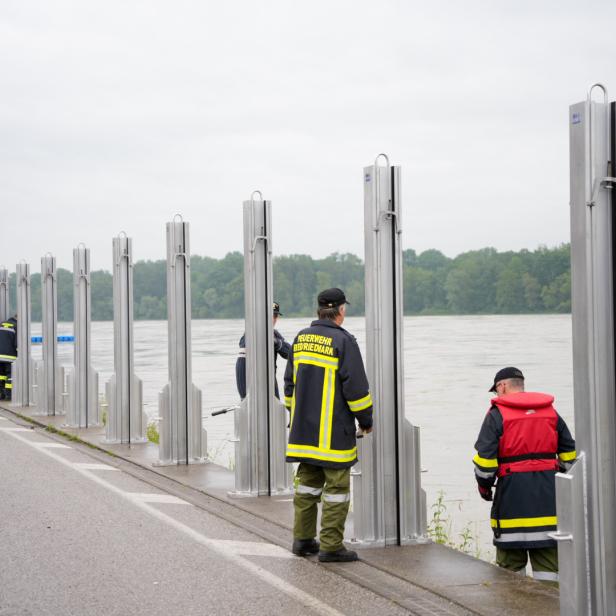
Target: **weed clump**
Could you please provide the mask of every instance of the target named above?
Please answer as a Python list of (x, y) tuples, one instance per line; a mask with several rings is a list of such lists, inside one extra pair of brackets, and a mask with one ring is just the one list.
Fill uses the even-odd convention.
[(443, 490), (439, 490), (436, 501), (431, 505), (432, 517), (428, 524), (427, 531), (428, 536), (433, 539), (436, 543), (447, 546), (473, 556), (477, 558), (481, 558), (481, 551), (479, 547), (478, 533), (476, 527), (473, 530), (471, 522), (467, 523), (460, 532), (455, 535), (452, 529), (453, 522), (449, 514), (445, 500), (445, 494)]

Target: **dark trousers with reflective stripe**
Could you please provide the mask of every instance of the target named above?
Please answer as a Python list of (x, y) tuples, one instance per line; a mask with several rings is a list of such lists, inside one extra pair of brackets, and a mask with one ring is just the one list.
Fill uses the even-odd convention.
[(553, 582), (557, 582), (557, 576), (541, 576), (542, 573), (558, 574), (558, 562), (557, 547), (552, 547), (525, 549), (503, 549), (497, 547), (496, 560), (498, 566), (514, 571), (519, 571), (525, 568), (529, 558), (530, 560), (532, 569), (536, 579), (543, 581)]
[(311, 539), (316, 537), (318, 504), (322, 499), (321, 531), (320, 536), (321, 551), (328, 552), (339, 550), (343, 547), (344, 529), (350, 502), (350, 468), (340, 469), (325, 468), (305, 463), (300, 463), (296, 474), (294, 504), (295, 517), (294, 524), (294, 539)]
[(12, 367), (11, 362), (0, 362), (0, 399), (11, 399), (12, 390), (11, 369)]

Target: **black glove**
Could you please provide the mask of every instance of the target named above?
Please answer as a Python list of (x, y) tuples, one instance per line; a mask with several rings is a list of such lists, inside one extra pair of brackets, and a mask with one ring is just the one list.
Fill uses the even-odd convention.
[(491, 501), (493, 500), (492, 489), (493, 488), (483, 487), (479, 485), (478, 486), (478, 490), (481, 497), (483, 499), (487, 501)]

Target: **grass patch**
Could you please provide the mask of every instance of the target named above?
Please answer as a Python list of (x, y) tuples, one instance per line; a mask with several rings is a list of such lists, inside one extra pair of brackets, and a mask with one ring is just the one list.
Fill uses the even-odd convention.
[(432, 517), (428, 524), (427, 531), (428, 536), (433, 539), (436, 543), (450, 547), (473, 556), (477, 558), (481, 558), (481, 551), (479, 547), (479, 537), (476, 526), (473, 530), (473, 525), (470, 521), (459, 533), (455, 534), (452, 529), (453, 521), (449, 513), (445, 500), (445, 493), (442, 489), (438, 494), (436, 501), (431, 505)]
[(146, 431), (146, 436), (149, 441), (159, 445), (160, 436), (157, 424), (154, 420), (148, 423)]

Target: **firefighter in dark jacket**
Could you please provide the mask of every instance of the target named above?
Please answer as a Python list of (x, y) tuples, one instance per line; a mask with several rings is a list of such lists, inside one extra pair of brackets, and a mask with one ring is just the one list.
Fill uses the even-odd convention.
[[(274, 328), (273, 332), (274, 340), (274, 365), (275, 369), (274, 373), (276, 373), (277, 361), (278, 354), (284, 359), (288, 359), (290, 346), (279, 332), (275, 329), (278, 319), (282, 314), (278, 302), (273, 302), (273, 322)], [(245, 334), (240, 338), (239, 345), (239, 351), (236, 363), (236, 384), (239, 395), (242, 400), (246, 397), (246, 361)], [(275, 394), (276, 398), (280, 399), (279, 390), (277, 379), (275, 379)]]
[[(293, 343), (286, 368), (284, 382), (285, 405), (290, 411), (290, 432), (286, 455), (287, 462), (298, 462), (294, 503), (295, 514), (292, 552), (299, 556), (317, 553), (321, 562), (344, 562), (358, 560), (356, 552), (348, 550), (343, 545), (344, 528), (350, 502), (350, 467), (357, 463), (356, 420), (365, 434), (372, 431), (372, 400), (362, 358), (355, 338), (342, 327), (348, 302), (340, 289), (335, 288), (322, 291), (318, 297), (318, 319), (297, 335)], [(322, 501), (320, 544), (316, 540), (317, 510), (318, 502)]]
[(496, 480), (496, 487), (491, 513), (491, 522), (497, 554), (497, 565), (515, 571), (524, 570), (529, 557), (535, 579), (550, 582), (558, 582), (558, 565), (556, 541), (548, 535), (557, 529), (555, 489), (555, 472), (569, 468), (576, 459), (575, 443), (565, 422), (558, 414), (552, 405), (554, 397), (548, 394), (524, 392), (524, 376), (518, 368), (506, 367), (496, 373), (491, 391), (497, 394), (483, 422), (475, 447), (477, 453), (473, 459), (479, 492), (482, 498), (492, 502), (492, 488)]
[(5, 400), (11, 400), (12, 396), (12, 387), (11, 370), (12, 364), (17, 358), (17, 326), (16, 315), (0, 323), (0, 399)]

